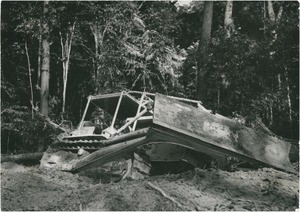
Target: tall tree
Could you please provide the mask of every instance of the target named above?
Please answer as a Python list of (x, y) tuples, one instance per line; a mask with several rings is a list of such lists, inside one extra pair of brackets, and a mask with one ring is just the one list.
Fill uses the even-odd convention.
[[(273, 4), (271, 0), (268, 0), (268, 14), (271, 25), (272, 32), (271, 33), (271, 40), (270, 45), (273, 46), (277, 40), (278, 38), (278, 33), (277, 31), (279, 26), (283, 11), (283, 7), (281, 4), (278, 11), (276, 15)], [(292, 123), (292, 112), (291, 93), (289, 84), (290, 82), (289, 77), (288, 70), (285, 65), (282, 71), (277, 74), (277, 78), (278, 88), (280, 91), (282, 88), (282, 78), (285, 79), (286, 99), (287, 104), (288, 108), (288, 118), (290, 126)], [(271, 113), (272, 115), (273, 111), (272, 105), (270, 107), (270, 115)], [(274, 51), (270, 52), (270, 54), (271, 58), (273, 53), (274, 55)]]
[(232, 16), (233, 8), (233, 0), (227, 0), (226, 8), (225, 13), (224, 23), (224, 27), (226, 31), (226, 36), (229, 37), (230, 37), (232, 32), (234, 29), (234, 24)]
[(62, 109), (62, 113), (64, 116), (65, 111), (66, 95), (67, 85), (69, 68), (71, 51), (72, 43), (73, 38), (75, 29), (76, 21), (75, 19), (72, 26), (69, 26), (67, 31), (65, 34), (65, 40), (60, 30), (60, 33), (59, 31), (61, 43), (61, 58), (63, 66), (63, 96)]
[(41, 71), (41, 63), (42, 47), (42, 17), (40, 17), (39, 26), (38, 44), (38, 55), (37, 64), (38, 62), (37, 67), (37, 73), (36, 88), (40, 88)]
[(25, 40), (25, 51), (27, 60), (28, 68), (29, 83), (30, 85), (30, 100), (32, 112), (32, 120), (34, 117), (34, 96), (33, 91), (32, 78), (31, 74), (32, 70), (31, 68), (30, 59), (29, 55), (28, 50), (27, 40)]
[(88, 14), (85, 18), (84, 26), (85, 30), (91, 33), (87, 37), (93, 39), (78, 39), (76, 42), (88, 53), (91, 60), (92, 60), (93, 70), (91, 76), (95, 93), (103, 92), (109, 84), (109, 87), (114, 87), (118, 83), (114, 83), (119, 80), (116, 76), (119, 69), (118, 65), (121, 60), (120, 47), (123, 33), (130, 27), (128, 21), (132, 10), (129, 6), (135, 3), (127, 2), (91, 2), (87, 4), (84, 4), (83, 11)]
[(175, 14), (174, 6), (169, 2), (145, 2), (134, 10), (131, 22), (128, 26), (128, 28), (123, 39), (124, 45), (126, 52), (125, 56), (126, 70), (129, 81), (129, 86), (133, 89), (141, 89), (151, 91), (158, 91), (168, 93), (179, 87), (177, 81), (178, 73), (177, 71), (181, 64), (184, 58), (184, 54), (174, 47), (173, 41), (170, 38), (170, 34), (176, 35), (174, 32), (179, 28), (177, 24), (174, 24)]
[[(234, 30), (234, 24), (232, 15), (233, 11), (233, 0), (227, 0), (225, 12), (224, 19), (224, 27), (226, 35), (225, 36), (226, 38), (230, 38)], [(224, 73), (221, 73), (220, 76), (220, 82), (218, 83), (217, 90), (217, 112), (219, 112), (221, 95), (221, 87), (225, 87), (223, 86), (226, 85), (226, 78)]]
[(280, 21), (282, 15), (283, 9), (283, 8), (281, 5), (277, 14), (278, 15), (275, 14), (273, 6), (272, 0), (268, 0), (268, 12), (270, 21), (273, 23)]
[(40, 103), (40, 110), (43, 115), (48, 116), (49, 110), (49, 88), (50, 68), (50, 40), (49, 42), (50, 36), (50, 31), (48, 22), (49, 16), (49, 1), (47, 0), (45, 2), (44, 0), (42, 27), (42, 56), (41, 77), (41, 93), (40, 98), (41, 96)]
[(204, 11), (203, 18), (201, 35), (200, 42), (198, 48), (198, 53), (199, 57), (198, 61), (197, 80), (197, 96), (199, 100), (205, 100), (207, 91), (206, 84), (204, 78), (205, 70), (201, 66), (201, 62), (205, 60), (206, 56), (205, 53), (207, 49), (210, 40), (213, 16), (213, 1), (206, 1), (204, 7)]

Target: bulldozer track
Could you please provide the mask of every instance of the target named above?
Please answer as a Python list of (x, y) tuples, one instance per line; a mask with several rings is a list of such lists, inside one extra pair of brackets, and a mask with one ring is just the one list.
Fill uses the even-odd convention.
[(53, 144), (53, 147), (64, 150), (77, 150), (81, 149), (88, 150), (98, 150), (104, 147), (108, 146), (122, 142), (132, 139), (138, 138), (144, 136), (145, 136), (148, 131), (148, 127), (131, 133), (113, 137), (107, 140), (102, 137), (93, 138), (89, 137), (82, 137), (76, 138), (72, 137), (63, 139), (58, 141), (57, 143)]
[(66, 139), (64, 140), (54, 144), (53, 146), (62, 150), (77, 150), (81, 149), (88, 150), (97, 150), (104, 146), (101, 140), (86, 140), (82, 139), (76, 140), (68, 140)]
[(85, 140), (79, 139), (81, 140), (67, 140), (60, 143), (73, 144), (81, 143), (96, 144), (101, 144), (101, 141), (97, 140)]

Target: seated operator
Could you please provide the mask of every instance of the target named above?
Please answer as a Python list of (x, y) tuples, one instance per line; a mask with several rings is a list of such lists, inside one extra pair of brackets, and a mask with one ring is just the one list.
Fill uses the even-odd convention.
[(103, 129), (104, 130), (107, 127), (105, 123), (105, 119), (103, 110), (99, 108), (98, 107), (97, 112), (96, 110), (94, 115), (93, 113), (93, 121), (95, 125), (95, 128), (94, 133), (97, 134), (101, 134)]

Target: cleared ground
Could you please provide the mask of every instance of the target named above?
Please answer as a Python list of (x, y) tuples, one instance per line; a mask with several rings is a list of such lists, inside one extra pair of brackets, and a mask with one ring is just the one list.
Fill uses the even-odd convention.
[[(286, 173), (269, 168), (255, 170), (228, 172), (220, 170), (210, 169), (206, 170), (198, 169), (179, 174), (168, 174), (153, 176), (140, 180), (126, 180), (116, 183), (102, 183), (105, 176), (99, 175), (93, 175), (85, 176), (63, 172), (42, 170), (37, 166), (27, 167), (10, 162), (1, 163), (1, 209), (6, 211), (27, 210), (51, 211), (58, 210), (64, 211), (89, 210), (173, 210), (218, 210), (222, 211), (227, 210), (264, 210), (281, 211), (286, 210), (293, 211), (298, 208), (299, 192), (299, 176)], [(167, 196), (172, 197), (174, 201), (162, 196), (162, 194), (157, 190), (150, 187), (149, 182), (164, 192)]]

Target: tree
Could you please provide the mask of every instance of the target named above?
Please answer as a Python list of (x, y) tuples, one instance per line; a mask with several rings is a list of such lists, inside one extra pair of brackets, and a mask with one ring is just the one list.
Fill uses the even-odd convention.
[(281, 5), (278, 12), (276, 16), (274, 10), (272, 0), (269, 0), (267, 1), (268, 5), (268, 12), (269, 18), (272, 23), (279, 22), (281, 18), (283, 10), (283, 8)]
[(42, 45), (43, 47), (42, 52), (42, 56), (41, 77), (41, 90), (40, 109), (42, 114), (47, 117), (48, 116), (49, 108), (49, 87), (50, 67), (50, 40), (49, 42), (50, 36), (50, 31), (48, 23), (49, 15), (49, 1), (45, 0), (47, 1), (44, 1), (43, 14), (44, 14), (42, 22)]
[(68, 77), (69, 67), (71, 51), (73, 37), (75, 30), (76, 21), (75, 19), (72, 26), (69, 26), (65, 36), (65, 39), (63, 39), (63, 36), (60, 30), (60, 33), (59, 31), (61, 43), (61, 58), (63, 66), (63, 97), (62, 110), (62, 114), (66, 113), (65, 112), (66, 94)]
[(178, 25), (172, 24), (172, 20), (169, 16), (173, 16), (175, 12), (172, 4), (168, 2), (161, 3), (153, 2), (146, 2), (138, 7), (141, 10), (135, 10), (132, 19), (132, 23), (123, 39), (123, 44), (125, 48), (125, 58), (126, 68), (125, 70), (128, 77), (129, 84), (129, 88), (132, 89), (155, 91), (159, 91), (167, 93), (174, 92), (175, 89), (180, 87), (178, 83), (178, 78), (179, 74), (177, 71), (185, 57), (185, 53), (178, 48), (174, 47), (173, 39), (170, 39), (170, 34), (174, 34)]
[(225, 13), (224, 24), (224, 29), (225, 27), (227, 37), (230, 37), (232, 32), (233, 32), (234, 28), (234, 24), (232, 16), (233, 8), (233, 0), (227, 0)]
[(25, 40), (25, 50), (27, 59), (28, 67), (29, 82), (30, 86), (30, 92), (31, 96), (30, 94), (31, 99), (30, 100), (32, 112), (32, 120), (34, 117), (34, 98), (33, 89), (32, 78), (31, 74), (32, 70), (31, 68), (30, 59), (29, 55), (28, 50), (27, 40)]
[(201, 62), (205, 61), (206, 56), (205, 54), (210, 40), (211, 34), (212, 23), (213, 15), (213, 2), (211, 1), (206, 1), (204, 7), (204, 11), (202, 25), (201, 36), (198, 49), (199, 55), (198, 63), (197, 78), (197, 96), (199, 100), (205, 100), (207, 91), (206, 84), (204, 79), (205, 71), (202, 66)]
[[(232, 15), (233, 11), (233, 1), (231, 0), (227, 0), (225, 12), (224, 19), (224, 29), (226, 33), (226, 38), (230, 38), (232, 34), (234, 31), (234, 24)], [(226, 75), (223, 73), (222, 72), (219, 76), (219, 81), (217, 88), (217, 107), (216, 111), (219, 112), (221, 95), (221, 90), (220, 92), (221, 87), (224, 88), (225, 88), (227, 83)]]
[(135, 2), (91, 2), (87, 3), (85, 2), (82, 6), (81, 19), (79, 24), (81, 29), (79, 32), (80, 38), (74, 38), (74, 44), (84, 51), (84, 57), (91, 61), (92, 67), (90, 74), (93, 86), (93, 90), (92, 93), (97, 93), (108, 92), (107, 87), (113, 90), (117, 90), (119, 85), (118, 81), (122, 81), (123, 75), (121, 70), (123, 69), (122, 65), (122, 39), (131, 27), (131, 17)]
[[(271, 45), (272, 45), (276, 42), (278, 38), (277, 29), (282, 16), (283, 11), (283, 7), (281, 4), (276, 16), (274, 11), (273, 4), (271, 0), (268, 0), (268, 10), (269, 20), (271, 24), (273, 27), (272, 38)], [(286, 96), (288, 107), (288, 116), (290, 126), (292, 123), (292, 106), (290, 94), (289, 77), (289, 75), (286, 67), (284, 67), (283, 70), (284, 70), (283, 73), (279, 73), (277, 74), (278, 86), (279, 89), (282, 89), (282, 75), (283, 75), (286, 82), (285, 84), (286, 86)], [(272, 105), (270, 108), (270, 112), (272, 113)], [(275, 52), (270, 52), (270, 54), (274, 53)]]

